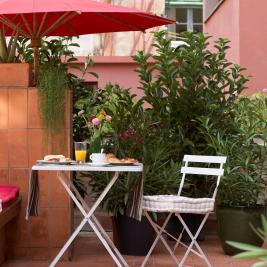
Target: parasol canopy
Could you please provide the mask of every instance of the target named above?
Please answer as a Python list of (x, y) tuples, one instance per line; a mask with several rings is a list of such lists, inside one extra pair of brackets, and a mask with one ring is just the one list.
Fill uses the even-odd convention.
[(125, 31), (143, 31), (149, 28), (163, 25), (173, 23), (171, 20), (158, 16), (133, 8), (112, 5), (89, 0), (2, 0), (0, 3), (0, 23), (10, 27), (6, 34), (11, 36), (14, 30), (18, 30), (21, 35), (33, 38), (39, 38), (45, 36), (75, 36), (84, 34)]
[(168, 19), (145, 12), (137, 9), (112, 5), (91, 0), (4, 0), (0, 0), (0, 27), (5, 27), (5, 36), (11, 36), (16, 33), (21, 36), (27, 37), (31, 39), (31, 44), (34, 49), (34, 64), (35, 82), (36, 78), (38, 59), (38, 49), (40, 46), (40, 39), (45, 36), (76, 36), (86, 34), (114, 32), (129, 31), (143, 31), (149, 28), (173, 23), (173, 21)]

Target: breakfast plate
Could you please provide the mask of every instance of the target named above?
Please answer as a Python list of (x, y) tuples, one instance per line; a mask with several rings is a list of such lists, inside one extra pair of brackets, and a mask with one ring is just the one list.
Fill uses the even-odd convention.
[(37, 163), (42, 164), (51, 164), (60, 165), (64, 165), (77, 164), (77, 162), (73, 160), (67, 161), (60, 161), (62, 162), (58, 161), (53, 161), (41, 160), (37, 160)]
[(105, 163), (107, 162), (101, 163), (96, 163), (88, 162), (84, 164), (86, 164), (91, 165), (89, 166), (100, 167), (110, 165), (110, 163)]
[(109, 163), (110, 165), (117, 166), (132, 166), (138, 164), (135, 162), (130, 163), (124, 162), (119, 162), (117, 163)]

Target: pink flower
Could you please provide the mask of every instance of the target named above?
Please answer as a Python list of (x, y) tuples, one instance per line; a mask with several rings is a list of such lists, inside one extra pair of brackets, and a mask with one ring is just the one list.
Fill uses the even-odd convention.
[(267, 88), (263, 88), (265, 89), (262, 89), (262, 92), (266, 94), (267, 94)]
[(124, 133), (120, 133), (119, 135), (119, 139), (123, 140), (127, 140), (129, 136), (125, 131)]
[(129, 135), (134, 135), (138, 132), (136, 130), (131, 128), (132, 129), (129, 129), (125, 132)]
[(84, 110), (80, 110), (78, 113), (78, 115), (79, 117), (83, 115), (85, 112)]
[(112, 120), (112, 116), (108, 115), (106, 115), (106, 119), (107, 121), (111, 121)]
[(92, 120), (92, 124), (96, 126), (100, 124), (102, 122), (97, 118), (93, 118)]
[(144, 138), (140, 137), (138, 138), (136, 138), (136, 142), (140, 143), (144, 141)]

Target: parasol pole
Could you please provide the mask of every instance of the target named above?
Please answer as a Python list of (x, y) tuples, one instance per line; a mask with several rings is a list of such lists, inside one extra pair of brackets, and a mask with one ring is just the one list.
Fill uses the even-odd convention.
[(32, 38), (31, 41), (31, 46), (34, 50), (34, 60), (33, 65), (34, 63), (33, 79), (34, 85), (36, 85), (38, 80), (39, 69), (38, 54), (38, 50), (41, 45), (41, 39), (39, 38)]

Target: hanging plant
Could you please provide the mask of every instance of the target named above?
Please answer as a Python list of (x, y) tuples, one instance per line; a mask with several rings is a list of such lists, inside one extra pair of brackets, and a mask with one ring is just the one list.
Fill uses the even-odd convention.
[(41, 117), (43, 124), (45, 128), (48, 132), (50, 136), (57, 133), (64, 128), (65, 116), (65, 112), (66, 90), (68, 86), (67, 74), (66, 69), (64, 66), (52, 64), (48, 62), (40, 67), (39, 81), (38, 88), (40, 103)]
[[(70, 74), (68, 74), (68, 64), (76, 60), (74, 53), (69, 47), (74, 46), (78, 46), (78, 44), (72, 42), (72, 38), (68, 37), (60, 37), (60, 38), (49, 40), (42, 40), (42, 45), (39, 51), (39, 60), (40, 68), (38, 82), (41, 116), (43, 124), (49, 134), (50, 141), (52, 141), (52, 137), (64, 128), (65, 116), (65, 105), (67, 88), (69, 88)], [(29, 52), (32, 57), (32, 49), (29, 47)]]

